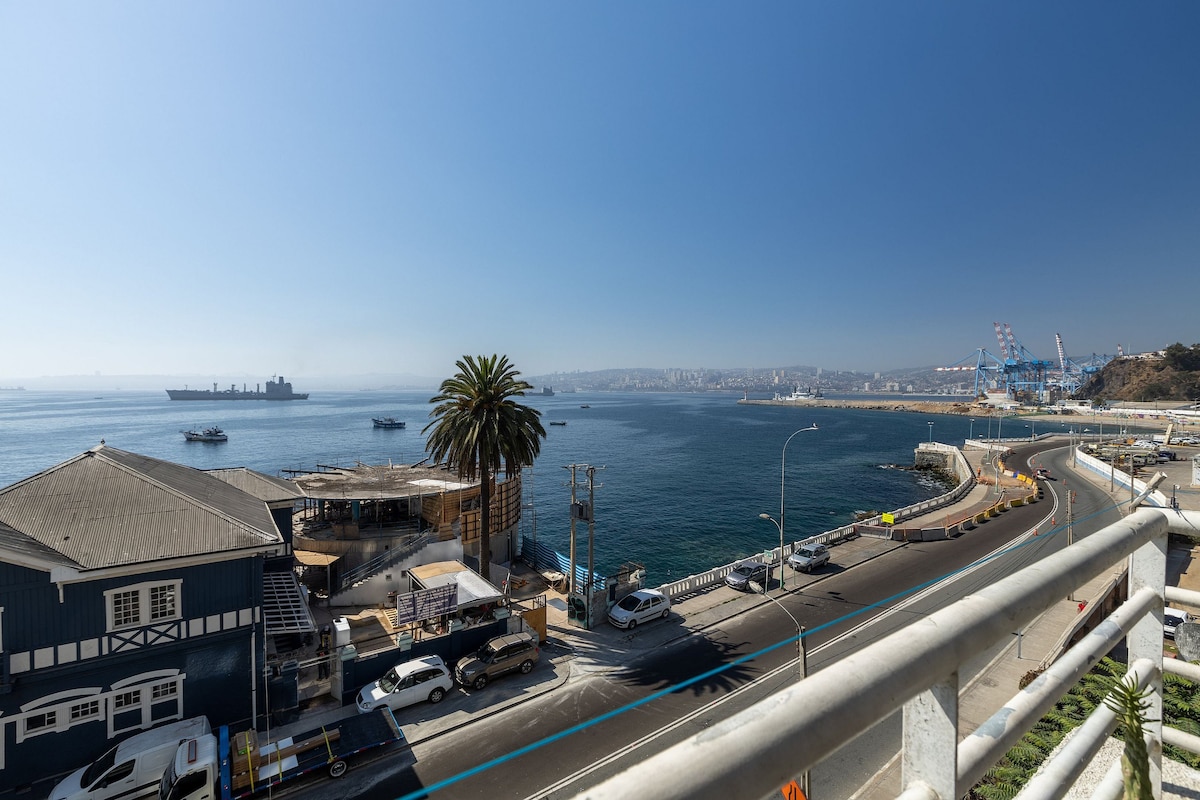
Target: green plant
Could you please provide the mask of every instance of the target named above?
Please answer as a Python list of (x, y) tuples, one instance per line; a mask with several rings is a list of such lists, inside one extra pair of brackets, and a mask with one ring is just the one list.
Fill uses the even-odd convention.
[(1150, 721), (1146, 715), (1152, 705), (1148, 699), (1151, 692), (1150, 688), (1139, 689), (1134, 676), (1129, 676), (1113, 683), (1110, 694), (1105, 698), (1105, 705), (1116, 714), (1120, 725), (1123, 729), (1125, 742), (1122, 758), (1122, 771), (1125, 800), (1154, 800), (1150, 777), (1149, 755), (1145, 740), (1145, 724)]

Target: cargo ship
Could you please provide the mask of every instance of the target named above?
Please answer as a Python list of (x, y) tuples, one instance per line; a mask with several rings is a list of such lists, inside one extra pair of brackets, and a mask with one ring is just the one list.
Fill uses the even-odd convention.
[(170, 400), (305, 400), (309, 397), (308, 393), (293, 393), (291, 384), (285, 381), (282, 375), (266, 383), (265, 390), (259, 390), (258, 386), (252, 391), (244, 387), (239, 389), (233, 384), (228, 389), (218, 390), (216, 382), (211, 390), (181, 389), (167, 389)]

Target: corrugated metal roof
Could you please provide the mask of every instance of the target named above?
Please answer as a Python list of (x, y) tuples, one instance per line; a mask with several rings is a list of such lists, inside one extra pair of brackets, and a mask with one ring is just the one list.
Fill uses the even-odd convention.
[(457, 482), (456, 475), (444, 467), (430, 467), (410, 465), (360, 465), (356, 467), (298, 475), (293, 479), (307, 497), (321, 500), (394, 499), (432, 495), (479, 485), (479, 481), (468, 483)]
[(294, 482), (261, 473), (245, 468), (227, 468), (223, 469), (206, 470), (206, 473), (268, 503), (302, 499), (305, 495)]
[(281, 537), (265, 502), (203, 471), (102, 445), (0, 491), (0, 522), (87, 570), (265, 546), (281, 542)]
[(0, 524), (0, 551), (9, 552), (18, 555), (18, 561), (20, 555), (28, 556), (32, 561), (73, 568), (79, 568), (78, 564), (54, 550), (4, 524)]

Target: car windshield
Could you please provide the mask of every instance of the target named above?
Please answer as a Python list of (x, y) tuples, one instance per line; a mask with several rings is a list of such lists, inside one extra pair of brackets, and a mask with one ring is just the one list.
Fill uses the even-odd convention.
[(635, 611), (641, 601), (641, 598), (631, 594), (622, 599), (618, 604), (618, 607), (627, 611)]
[(399, 676), (394, 668), (386, 673), (378, 682), (379, 686), (385, 693), (389, 693), (395, 690), (400, 680)]
[(752, 574), (753, 570), (750, 566), (738, 566), (734, 571), (735, 573), (742, 576), (748, 576)]
[(800, 553), (802, 556), (811, 557), (815, 556), (818, 552), (816, 548), (810, 547), (805, 547), (801, 549)]

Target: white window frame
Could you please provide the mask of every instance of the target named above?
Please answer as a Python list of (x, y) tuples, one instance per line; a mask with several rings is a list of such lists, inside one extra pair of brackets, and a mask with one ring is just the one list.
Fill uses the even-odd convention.
[[(106, 626), (109, 633), (134, 629), (178, 620), (182, 618), (181, 605), (181, 593), (182, 579), (149, 581), (111, 589), (104, 592), (106, 611)], [(116, 596), (137, 592), (138, 604), (138, 615), (136, 621), (118, 624), (116, 618)], [(168, 587), (174, 598), (173, 608), (170, 614), (154, 618), (152, 614), (151, 598), (155, 589), (160, 589)]]
[[(18, 744), (27, 739), (41, 735), (64, 732), (76, 726), (103, 720), (107, 712), (104, 694), (99, 688), (58, 692), (22, 706), (16, 731)], [(53, 720), (31, 729), (30, 724), (33, 719), (44, 715), (53, 715)], [(90, 713), (73, 716), (73, 710), (86, 708)]]
[[(146, 729), (158, 723), (182, 718), (184, 685), (187, 673), (176, 670), (159, 670), (130, 676), (111, 685), (108, 692), (107, 714), (110, 739), (122, 733)], [(116, 696), (137, 693), (137, 703), (115, 709)], [(173, 687), (170, 694), (155, 697), (155, 690), (169, 684)], [(155, 717), (156, 708), (160, 713), (165, 710), (169, 712)]]

